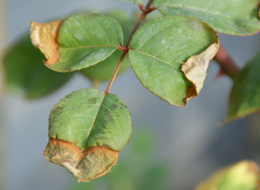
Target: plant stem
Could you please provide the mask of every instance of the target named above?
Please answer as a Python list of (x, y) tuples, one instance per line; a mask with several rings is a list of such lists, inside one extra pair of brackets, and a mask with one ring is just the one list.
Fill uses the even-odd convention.
[(115, 79), (121, 64), (124, 58), (128, 52), (130, 43), (133, 36), (137, 30), (142, 21), (148, 13), (149, 13), (154, 9), (151, 6), (153, 0), (149, 0), (149, 1), (144, 8), (140, 8), (142, 11), (142, 13), (138, 19), (138, 20), (134, 27), (126, 44), (125, 49), (122, 54), (113, 73), (112, 77), (111, 77), (109, 82), (105, 91), (104, 90), (105, 96), (108, 93), (111, 87), (113, 82)]
[(217, 61), (221, 68), (222, 73), (223, 72), (234, 80), (236, 76), (240, 70), (236, 63), (235, 62), (229, 55), (223, 46), (220, 43), (219, 49), (217, 53), (214, 58)]

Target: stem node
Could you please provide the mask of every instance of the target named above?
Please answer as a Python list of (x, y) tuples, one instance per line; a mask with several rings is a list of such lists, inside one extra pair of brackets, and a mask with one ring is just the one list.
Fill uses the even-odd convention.
[(121, 64), (126, 54), (128, 53), (129, 49), (130, 42), (134, 34), (137, 30), (141, 22), (142, 22), (146, 15), (147, 14), (154, 10), (155, 9), (151, 7), (153, 0), (149, 0), (145, 7), (143, 5), (139, 5), (139, 7), (142, 12), (142, 13), (139, 18), (132, 31), (125, 47), (121, 46), (118, 49), (122, 51), (124, 51), (123, 52), (112, 75), (105, 91), (104, 92), (105, 96), (109, 91), (110, 89), (112, 84), (115, 79)]

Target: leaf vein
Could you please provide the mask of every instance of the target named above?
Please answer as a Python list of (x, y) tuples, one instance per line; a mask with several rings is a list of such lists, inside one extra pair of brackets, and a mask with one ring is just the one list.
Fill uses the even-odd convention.
[(172, 65), (168, 62), (154, 56), (150, 54), (140, 51), (141, 50), (132, 49), (132, 51), (135, 51), (143, 54), (157, 60), (164, 63), (169, 65), (179, 70), (176, 66)]

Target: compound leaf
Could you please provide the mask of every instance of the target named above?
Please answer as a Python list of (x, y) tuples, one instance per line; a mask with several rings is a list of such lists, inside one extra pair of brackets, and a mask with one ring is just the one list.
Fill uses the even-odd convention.
[[(185, 17), (174, 17), (170, 16), (161, 18), (148, 22), (135, 33), (130, 44), (129, 56), (133, 71), (145, 87), (157, 96), (173, 105), (182, 106), (186, 104), (187, 99), (194, 97), (199, 93), (200, 89), (197, 88), (196, 80), (193, 80), (195, 76), (192, 74), (187, 77), (189, 68), (183, 72), (181, 70), (182, 65), (189, 65), (190, 70), (194, 66), (198, 69), (202, 64), (208, 65), (208, 63), (216, 53), (218, 48), (218, 39), (214, 31), (205, 24), (197, 19)], [(206, 75), (206, 67), (204, 67), (202, 75), (203, 81), (199, 80), (201, 88)], [(185, 63), (190, 58), (193, 64)], [(205, 51), (207, 53), (200, 54)], [(193, 89), (199, 89), (196, 91)]]
[(46, 66), (51, 69), (58, 72), (68, 72), (85, 68), (104, 60), (108, 57), (119, 47), (123, 44), (123, 32), (121, 27), (117, 21), (109, 17), (97, 14), (77, 14), (71, 16), (64, 20), (60, 20), (47, 23), (39, 23), (31, 22), (31, 39), (34, 45), (40, 49), (47, 59), (45, 63)]
[(231, 166), (226, 167), (221, 169), (214, 173), (211, 177), (200, 184), (194, 189), (196, 190), (256, 190), (260, 187), (258, 186), (259, 182), (259, 168), (257, 164), (252, 161), (245, 160), (237, 163)]
[(44, 154), (49, 161), (56, 163), (65, 167), (72, 173), (74, 174), (79, 181), (88, 181), (92, 179), (105, 174), (117, 161), (118, 151), (122, 150), (129, 140), (132, 130), (130, 113), (122, 101), (116, 96), (109, 93), (105, 95), (104, 92), (94, 89), (83, 89), (71, 93), (61, 100), (51, 111), (49, 119), (49, 142), (44, 152)]
[(201, 1), (193, 0), (153, 0), (153, 6), (159, 10), (162, 14), (175, 16), (180, 15), (198, 18), (208, 23), (212, 28), (218, 32), (227, 34), (236, 35), (250, 35), (256, 33), (260, 31), (259, 15), (259, 10), (258, 6), (259, 0), (241, 0), (237, 1), (229, 0), (199, 0)]
[(44, 57), (41, 52), (32, 45), (30, 39), (29, 35), (23, 37), (9, 50), (7, 52), (4, 58), (3, 66), (4, 76), (4, 86), (7, 91), (10, 92), (21, 94), (27, 98), (38, 98), (48, 94), (52, 92), (57, 89), (70, 79), (73, 73), (58, 73), (50, 70), (43, 65), (42, 61)]
[(259, 86), (260, 78), (259, 72), (260, 74), (260, 53), (258, 53), (253, 59), (249, 61), (239, 73), (237, 77), (235, 78), (233, 86), (231, 91), (230, 100), (228, 111), (228, 114), (225, 123), (231, 122), (233, 120), (242, 117), (244, 117), (249, 114), (258, 111), (260, 108), (260, 90)]

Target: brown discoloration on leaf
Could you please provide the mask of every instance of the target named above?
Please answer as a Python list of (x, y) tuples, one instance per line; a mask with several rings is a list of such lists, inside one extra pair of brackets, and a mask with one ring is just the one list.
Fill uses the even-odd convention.
[(77, 179), (79, 181), (87, 182), (92, 179), (99, 177), (105, 174), (110, 170), (113, 165), (115, 165), (118, 157), (118, 152), (110, 149), (104, 146), (99, 148), (98, 146), (89, 148), (85, 151), (83, 151), (79, 148), (73, 143), (63, 141), (55, 139), (50, 138), (48, 143), (43, 154), (44, 154), (47, 160), (56, 164), (58, 164), (68, 169), (68, 171), (72, 173)]
[(52, 22), (46, 23), (41, 23), (31, 22), (30, 34), (31, 40), (34, 46), (39, 48), (40, 50), (45, 56), (47, 60), (44, 64), (53, 64), (57, 62), (60, 56), (58, 49), (57, 39), (58, 33), (59, 28), (63, 21), (64, 20), (57, 20)]
[(217, 52), (219, 45), (219, 43), (213, 43), (213, 44), (209, 46), (206, 50), (198, 55), (191, 56), (186, 62), (182, 64), (182, 68), (181, 69), (184, 74), (188, 80), (190, 80), (193, 84), (188, 91), (187, 95), (187, 99), (189, 99), (198, 95), (202, 88), (207, 73), (206, 71), (208, 67), (209, 63), (213, 58)]

